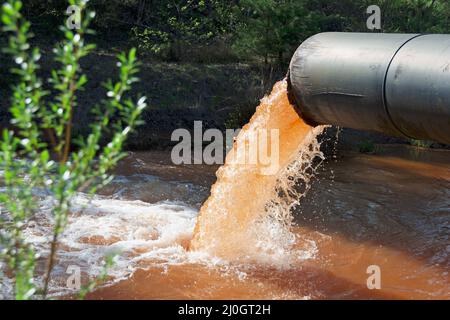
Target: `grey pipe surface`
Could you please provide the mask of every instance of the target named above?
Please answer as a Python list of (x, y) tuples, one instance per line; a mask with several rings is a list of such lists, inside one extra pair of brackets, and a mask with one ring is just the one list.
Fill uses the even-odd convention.
[(450, 143), (450, 35), (389, 34), (377, 33), (320, 33), (308, 39), (298, 48), (293, 57), (289, 69), (289, 94), (299, 113), (306, 122), (313, 125), (328, 124), (357, 129), (382, 132), (387, 134), (417, 139), (432, 140), (443, 143)]

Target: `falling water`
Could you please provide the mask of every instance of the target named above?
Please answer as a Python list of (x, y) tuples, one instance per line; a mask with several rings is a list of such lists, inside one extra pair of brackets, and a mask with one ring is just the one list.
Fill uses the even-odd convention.
[[(191, 244), (191, 249), (202, 251), (230, 260), (248, 259), (260, 262), (268, 262), (287, 263), (294, 257), (291, 249), (296, 239), (291, 230), (292, 220), (291, 209), (296, 206), (301, 198), (308, 189), (317, 164), (314, 160), (323, 157), (316, 137), (323, 131), (323, 127), (312, 128), (303, 121), (288, 100), (286, 81), (280, 81), (275, 85), (271, 94), (263, 99), (250, 121), (240, 132), (233, 148), (227, 156), (226, 163), (217, 171), (217, 181), (211, 189), (211, 195), (201, 209)], [(267, 174), (267, 164), (253, 163), (243, 160), (246, 149), (241, 145), (260, 146), (258, 131), (277, 129), (279, 140), (270, 142), (280, 144), (270, 151), (278, 150), (276, 170)]]

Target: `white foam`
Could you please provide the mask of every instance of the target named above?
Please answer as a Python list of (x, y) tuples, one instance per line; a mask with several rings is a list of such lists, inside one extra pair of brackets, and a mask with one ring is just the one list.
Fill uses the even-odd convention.
[[(83, 194), (79, 194), (73, 199), (71, 212), (67, 226), (59, 241), (58, 262), (55, 267), (50, 285), (50, 291), (53, 296), (73, 293), (66, 285), (68, 266), (78, 266), (81, 270), (83, 279), (92, 279), (100, 274), (104, 268), (105, 257), (111, 254), (117, 254), (114, 266), (108, 270), (109, 279), (106, 285), (128, 278), (138, 268), (164, 267), (175, 264), (199, 264), (219, 270), (224, 274), (234, 273), (238, 279), (245, 280), (245, 265), (230, 264), (226, 261), (203, 252), (187, 251), (185, 248), (192, 236), (198, 214), (198, 210), (184, 203), (173, 201), (166, 201), (154, 203), (113, 199), (111, 197), (95, 196), (91, 198)], [(261, 251), (261, 257), (257, 263), (275, 265), (280, 264), (283, 259), (276, 259), (284, 255), (286, 248), (280, 247), (278, 239), (288, 239), (292, 245), (296, 240), (278, 220), (264, 220), (258, 231), (264, 230), (255, 239), (255, 249)], [(49, 253), (53, 222), (51, 210), (54, 200), (44, 192), (38, 192), (41, 198), (40, 209), (28, 224), (24, 232), (27, 241), (33, 244), (38, 254), (45, 258)], [(297, 251), (295, 259), (308, 259), (314, 256), (314, 245), (304, 247), (304, 252)], [(12, 297), (12, 286), (9, 279), (2, 279), (3, 285), (0, 291), (5, 297)], [(42, 286), (42, 277), (35, 280)]]

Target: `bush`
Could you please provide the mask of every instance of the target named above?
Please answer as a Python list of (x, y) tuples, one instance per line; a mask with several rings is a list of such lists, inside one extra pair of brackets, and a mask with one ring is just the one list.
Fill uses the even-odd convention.
[[(112, 176), (108, 173), (124, 155), (122, 147), (126, 139), (139, 122), (140, 115), (146, 105), (144, 96), (136, 103), (126, 96), (137, 77), (136, 49), (118, 56), (119, 79), (116, 83), (106, 81), (106, 98), (93, 108), (97, 117), (88, 136), (72, 142), (72, 117), (77, 108), (77, 91), (82, 90), (88, 80), (80, 70), (80, 60), (95, 47), (84, 43), (84, 35), (92, 32), (87, 28), (94, 15), (85, 10), (87, 0), (70, 0), (68, 4), (79, 6), (83, 13), (81, 27), (77, 30), (71, 30), (65, 25), (61, 27), (65, 39), (54, 49), (56, 61), (60, 63), (60, 70), (54, 70), (49, 81), (53, 93), (45, 89), (45, 83), (36, 75), (39, 65), (40, 54), (39, 49), (30, 47), (30, 24), (21, 14), (22, 2), (18, 0), (9, 0), (2, 7), (3, 30), (10, 35), (6, 51), (18, 66), (12, 70), (18, 77), (18, 83), (14, 85), (10, 111), (14, 130), (4, 130), (0, 142), (0, 169), (3, 173), (4, 192), (0, 194), (0, 207), (6, 214), (0, 215), (0, 258), (13, 278), (16, 299), (29, 299), (36, 296), (46, 298), (48, 293), (48, 285), (54, 265), (59, 238), (66, 225), (72, 199), (77, 192), (87, 192), (91, 194), (112, 180)], [(47, 266), (42, 287), (37, 291), (35, 268), (36, 257), (34, 247), (24, 239), (23, 228), (40, 207), (35, 191), (39, 188), (46, 190), (54, 199), (52, 209), (54, 225)], [(106, 130), (112, 131), (112, 138), (104, 147), (99, 144)], [(51, 103), (44, 102), (43, 96), (49, 96)]]

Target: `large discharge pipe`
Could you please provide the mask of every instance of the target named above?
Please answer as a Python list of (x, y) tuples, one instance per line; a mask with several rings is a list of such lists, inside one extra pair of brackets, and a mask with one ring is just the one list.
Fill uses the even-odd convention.
[(363, 130), (376, 131), (387, 134), (417, 139), (432, 140), (443, 143), (450, 143), (450, 35), (391, 34), (373, 33), (322, 33), (309, 38), (297, 49), (290, 64), (288, 80), (289, 96), (303, 119), (310, 125), (329, 124)]

